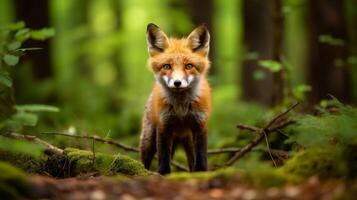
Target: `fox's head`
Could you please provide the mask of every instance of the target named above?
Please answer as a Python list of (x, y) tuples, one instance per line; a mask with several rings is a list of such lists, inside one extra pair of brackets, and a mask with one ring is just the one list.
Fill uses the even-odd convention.
[(202, 76), (205, 76), (210, 64), (208, 57), (210, 36), (207, 27), (204, 25), (200, 25), (190, 33), (188, 37), (182, 39), (170, 38), (157, 26), (151, 23), (147, 27), (147, 39), (149, 55), (149, 65), (159, 83), (164, 87), (174, 91), (182, 91), (193, 87), (199, 83)]

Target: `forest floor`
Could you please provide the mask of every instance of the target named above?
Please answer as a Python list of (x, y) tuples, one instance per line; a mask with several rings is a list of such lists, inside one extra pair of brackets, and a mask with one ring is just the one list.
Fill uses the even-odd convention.
[(58, 179), (42, 176), (33, 176), (30, 180), (31, 190), (32, 196), (37, 199), (42, 198), (72, 200), (91, 199), (95, 200), (108, 199), (122, 199), (126, 200), (143, 199), (173, 199), (177, 200), (184, 199), (238, 199), (247, 200), (260, 199), (264, 200), (275, 199), (303, 199), (309, 200), (322, 199), (324, 200), (335, 199), (346, 191), (345, 185), (339, 181), (320, 181), (317, 177), (312, 177), (303, 183), (298, 185), (289, 185), (281, 187), (259, 188), (248, 186), (237, 178), (226, 180), (217, 178), (204, 182), (192, 179), (183, 181), (174, 181), (163, 178), (158, 175), (150, 177), (121, 180), (104, 176), (97, 176), (88, 175), (72, 178)]

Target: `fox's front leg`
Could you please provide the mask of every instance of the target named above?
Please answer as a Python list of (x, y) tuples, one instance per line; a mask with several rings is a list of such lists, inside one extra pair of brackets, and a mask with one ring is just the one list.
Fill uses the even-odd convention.
[(205, 125), (203, 126), (199, 126), (193, 129), (193, 131), (195, 135), (195, 152), (196, 156), (195, 157), (196, 159), (195, 164), (194, 171), (207, 171), (207, 134), (208, 130), (206, 126)]
[(162, 174), (162, 175), (170, 173), (171, 152), (172, 148), (173, 137), (173, 133), (170, 129), (169, 127), (168, 127), (157, 128), (157, 144), (158, 164), (158, 173)]

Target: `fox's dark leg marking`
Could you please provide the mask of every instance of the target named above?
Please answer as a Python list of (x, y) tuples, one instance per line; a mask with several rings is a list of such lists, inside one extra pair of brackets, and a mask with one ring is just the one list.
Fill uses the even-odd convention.
[(183, 146), (186, 154), (188, 166), (189, 166), (189, 170), (192, 172), (194, 170), (195, 162), (195, 155), (193, 138), (192, 134), (190, 134), (185, 138), (183, 140)]
[(158, 173), (162, 174), (166, 174), (170, 173), (171, 152), (171, 151), (173, 140), (173, 133), (170, 127), (165, 127), (163, 128), (158, 128), (157, 131), (157, 143), (158, 163)]
[(196, 157), (194, 171), (207, 171), (207, 127), (196, 127), (193, 131), (195, 139), (195, 159)]
[(156, 152), (156, 132), (155, 128), (150, 126), (151, 127), (144, 127), (141, 134), (142, 134), (140, 142), (140, 154), (141, 160), (144, 165), (145, 168), (148, 169), (150, 168), (152, 160)]
[(175, 138), (177, 139), (173, 139), (173, 141), (171, 149), (171, 158), (174, 158), (174, 155), (179, 142), (180, 142), (179, 139)]

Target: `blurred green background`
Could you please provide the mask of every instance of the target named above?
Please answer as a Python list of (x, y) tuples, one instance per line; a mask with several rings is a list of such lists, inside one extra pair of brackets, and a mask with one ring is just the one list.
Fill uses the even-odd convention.
[[(61, 108), (59, 113), (42, 114), (37, 127), (25, 127), (24, 132), (36, 133), (49, 131), (72, 132), (118, 138), (132, 145), (137, 145), (145, 102), (150, 92), (154, 79), (147, 67), (146, 24), (153, 22), (162, 28), (169, 36), (182, 37), (190, 33), (194, 27), (202, 23), (207, 23), (211, 33), (211, 52), (212, 68), (209, 79), (213, 89), (213, 113), (210, 122), (210, 147), (219, 147), (237, 140), (237, 131), (235, 127), (236, 123), (258, 124), (272, 115), (270, 108), (280, 108), (298, 100), (308, 107), (325, 99), (331, 94), (344, 102), (356, 103), (357, 95), (356, 45), (357, 4), (355, 0), (331, 0), (327, 1), (285, 0), (277, 9), (273, 5), (275, 1), (247, 0), (148, 0), (144, 1), (130, 0), (0, 0), (0, 26), (4, 27), (17, 21), (24, 21), (27, 27), (34, 29), (49, 27), (55, 29), (55, 36), (45, 41), (27, 41), (23, 47), (42, 47), (42, 50), (27, 52), (19, 64), (12, 69), (17, 104), (26, 104), (37, 103), (51, 105)], [(282, 96), (278, 102), (274, 101), (274, 86), (279, 85)], [(282, 16), (283, 25), (273, 21), (276, 9)], [(275, 34), (280, 34), (280, 50), (275, 51), (276, 41)], [(284, 80), (274, 81), (280, 74)]]

